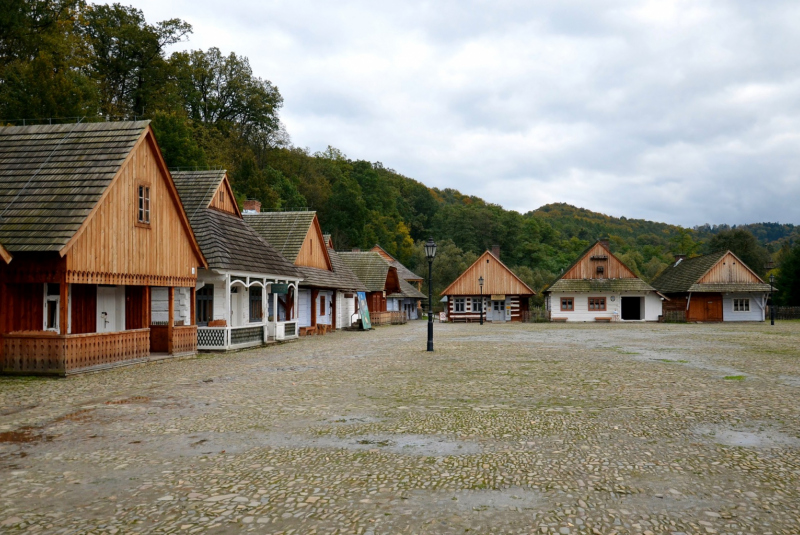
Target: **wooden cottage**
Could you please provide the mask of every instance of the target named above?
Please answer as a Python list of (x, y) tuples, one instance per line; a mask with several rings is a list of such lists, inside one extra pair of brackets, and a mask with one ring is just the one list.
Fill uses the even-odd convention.
[[(0, 129), (0, 175), (0, 241), (3, 247), (0, 264), (0, 367), (6, 373), (62, 375), (149, 360), (153, 356), (189, 354), (196, 352), (197, 336), (192, 303), (198, 268), (206, 265), (148, 121), (5, 127)], [(155, 318), (152, 298), (154, 293), (163, 294), (164, 314)]]
[(356, 289), (351, 292), (343, 292), (342, 299), (336, 299), (337, 310), (336, 314), (337, 320), (337, 328), (352, 327), (360, 318), (360, 314), (358, 308), (358, 299), (357, 292), (366, 292), (367, 288), (355, 274), (344, 262), (334, 248), (334, 245), (330, 235), (326, 234), (323, 237), (335, 272), (343, 285)]
[(340, 276), (336, 271), (315, 211), (295, 211), (286, 212), (246, 213), (244, 217), (247, 224), (295, 265), (302, 277), (298, 294), (298, 317), (301, 333), (324, 332), (349, 325), (349, 317), (346, 311), (355, 307), (356, 292), (363, 290), (357, 279)]
[(611, 252), (608, 240), (599, 240), (583, 252), (573, 264), (545, 291), (547, 311), (552, 321), (608, 322), (613, 321), (658, 321), (662, 313), (662, 301), (664, 297), (637, 276)]
[[(448, 321), (459, 322), (476, 322), (480, 320), (481, 311), (485, 310), (484, 321), (497, 322), (522, 321), (529, 310), (529, 299), (536, 293), (505, 265), (499, 260), (499, 248), (494, 248), (494, 252), (487, 251), (481, 256), (440, 294), (446, 298), (446, 310)], [(482, 292), (478, 281), (482, 277), (484, 281)]]
[(410, 318), (402, 307), (404, 301), (423, 299), (424, 295), (399, 276), (397, 267), (393, 266), (377, 252), (355, 250), (348, 252), (338, 252), (339, 257), (356, 275), (367, 289), (366, 296), (367, 305), (373, 325), (378, 325), (386, 323), (402, 323)]
[(770, 286), (730, 251), (722, 251), (689, 259), (679, 256), (651, 285), (671, 299), (664, 305), (664, 314), (670, 319), (700, 322), (741, 321), (764, 321)]
[(220, 351), (256, 346), (271, 340), (284, 340), (298, 337), (297, 312), (294, 302), (302, 276), (297, 268), (261, 237), (255, 230), (245, 223), (224, 170), (174, 172), (173, 177), (196, 238), (208, 263), (208, 268), (200, 270), (197, 283), (196, 304), (198, 331), (198, 346), (199, 350)]
[(408, 319), (418, 319), (421, 308), (421, 300), (427, 297), (421, 292), (422, 288), (423, 278), (410, 270), (382, 248), (381, 246), (376, 244), (371, 250), (381, 255), (389, 264), (397, 269), (399, 278), (408, 283), (415, 288), (421, 297), (404, 297), (400, 305), (400, 310), (406, 313)]

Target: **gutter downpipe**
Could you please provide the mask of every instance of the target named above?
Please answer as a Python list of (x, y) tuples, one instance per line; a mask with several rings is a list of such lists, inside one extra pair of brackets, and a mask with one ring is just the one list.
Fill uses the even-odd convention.
[(688, 313), (688, 311), (690, 304), (692, 294), (690, 291), (688, 296), (686, 310)]

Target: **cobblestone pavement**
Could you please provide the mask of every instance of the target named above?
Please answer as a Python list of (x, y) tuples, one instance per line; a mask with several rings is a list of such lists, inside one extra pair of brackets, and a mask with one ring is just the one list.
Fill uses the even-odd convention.
[(344, 332), (236, 354), (208, 356), (63, 379), (0, 378), (0, 532), (85, 533), (179, 532), (337, 533), (665, 533), (800, 534), (800, 323), (721, 325), (436, 325), (436, 353), (426, 353), (424, 321), (364, 333)]

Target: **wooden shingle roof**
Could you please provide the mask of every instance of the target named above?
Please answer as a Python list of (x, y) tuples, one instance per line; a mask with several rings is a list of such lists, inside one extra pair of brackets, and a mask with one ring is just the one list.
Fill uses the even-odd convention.
[(226, 170), (206, 170), (202, 171), (177, 171), (171, 172), (172, 177), (181, 199), (181, 201), (187, 214), (190, 219), (200, 210), (207, 208), (219, 186), (224, 179), (226, 174)]
[(653, 281), (652, 286), (663, 293), (710, 292), (716, 293), (725, 292), (770, 292), (770, 286), (748, 268), (745, 269), (752, 274), (752, 281), (738, 281), (726, 282), (722, 281), (710, 282), (703, 282), (704, 276), (726, 257), (729, 253), (744, 266), (744, 264), (729, 251), (720, 251), (709, 254), (682, 260), (669, 266)]
[(409, 281), (424, 281), (423, 277), (416, 274), (406, 267), (395, 258), (383, 249), (380, 245), (376, 244), (371, 250), (377, 252), (389, 262), (389, 264), (397, 268), (398, 275), (402, 280)]
[(356, 291), (369, 291), (366, 287), (350, 268), (345, 264), (339, 256), (332, 248), (328, 247), (328, 251), (334, 271), (339, 280), (340, 288)]
[(60, 251), (76, 233), (98, 203), (129, 154), (148, 126), (149, 121), (128, 122), (113, 122), (5, 127), (0, 128), (0, 235), (0, 242), (8, 252), (37, 251)]
[(295, 211), (293, 212), (269, 212), (244, 215), (245, 221), (251, 226), (267, 241), (271, 244), (289, 261), (295, 262), (316, 214), (316, 211)]
[(289, 278), (304, 278), (299, 270), (261, 237), (239, 217), (208, 208), (204, 208), (197, 211), (191, 222), (196, 238), (211, 269), (236, 270), (259, 274), (282, 276)]
[(377, 252), (356, 251), (354, 252), (339, 252), (337, 253), (342, 262), (352, 271), (370, 292), (377, 291), (384, 291), (390, 266), (388, 262)]
[(427, 296), (418, 290), (412, 285), (401, 278), (400, 278), (399, 282), (401, 291), (398, 293), (390, 294), (389, 297), (400, 297), (418, 299), (427, 299)]

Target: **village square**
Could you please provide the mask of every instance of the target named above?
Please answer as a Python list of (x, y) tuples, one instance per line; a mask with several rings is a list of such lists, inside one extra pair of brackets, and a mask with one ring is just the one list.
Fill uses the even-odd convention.
[(339, 332), (257, 349), (121, 368), (63, 379), (1, 377), (0, 391), (0, 531), (10, 533), (409, 533), (653, 533), (788, 534), (800, 531), (800, 445), (797, 365), (800, 323), (602, 325), (594, 323), (435, 324), (435, 352), (425, 352), (425, 321), (361, 332)]

